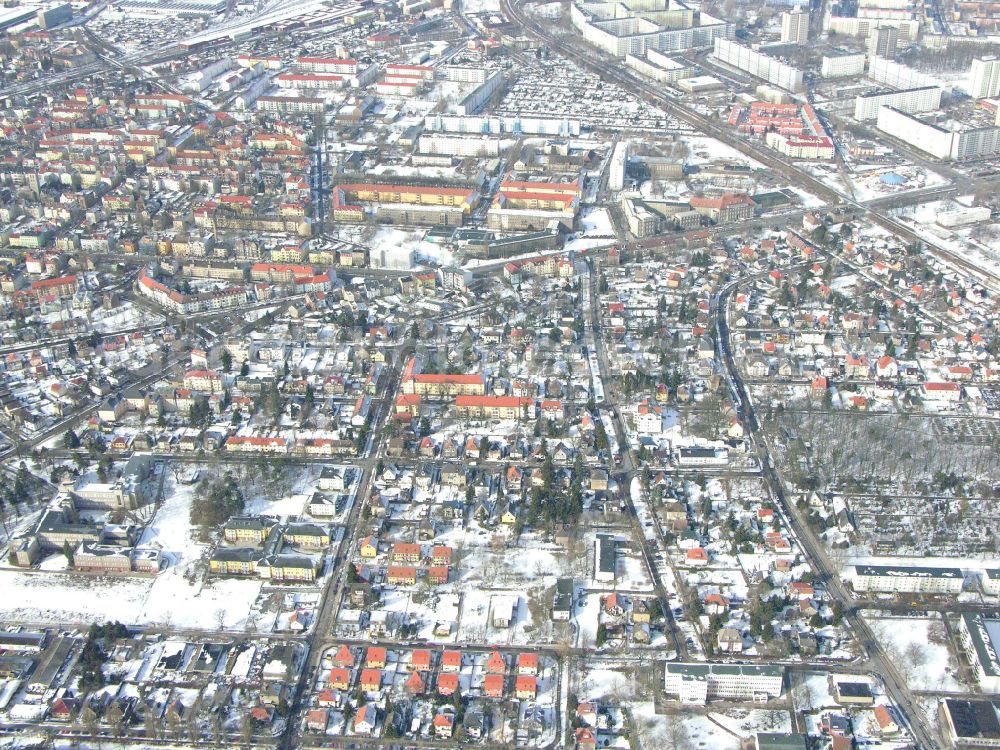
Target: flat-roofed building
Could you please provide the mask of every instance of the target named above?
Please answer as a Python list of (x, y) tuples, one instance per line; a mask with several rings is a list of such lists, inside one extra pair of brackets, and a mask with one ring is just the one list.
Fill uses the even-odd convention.
[(455, 404), (455, 409), (458, 414), (471, 418), (486, 418), (500, 420), (510, 419), (515, 420), (529, 419), (534, 416), (534, 401), (530, 398), (510, 396), (489, 396), (461, 395), (456, 397)]
[(768, 700), (781, 695), (784, 681), (784, 668), (776, 665), (720, 664), (671, 662), (666, 664), (664, 689), (667, 694), (676, 697), (683, 703), (704, 704), (707, 700), (715, 698), (731, 700)]
[(783, 733), (757, 732), (754, 737), (754, 750), (805, 750), (808, 746), (807, 736), (800, 733)]
[(825, 78), (835, 78), (861, 75), (864, 71), (866, 57), (864, 53), (845, 50), (834, 50), (823, 55), (821, 65), (821, 75)]
[(855, 104), (854, 119), (861, 121), (877, 119), (880, 107), (885, 106), (891, 107), (908, 114), (930, 112), (940, 108), (941, 102), (942, 88), (935, 86), (926, 86), (901, 90), (874, 92), (856, 97)]
[(914, 567), (871, 565), (856, 565), (853, 581), (854, 590), (858, 592), (886, 593), (957, 594), (963, 590), (964, 576), (961, 569), (940, 567)]
[(986, 569), (981, 580), (983, 593), (992, 596), (1000, 596), (1000, 570), (996, 569)]
[(963, 612), (959, 624), (959, 632), (960, 640), (982, 691), (987, 693), (1000, 694), (1000, 658), (997, 653), (1000, 649), (1000, 619), (983, 617), (980, 613)]
[(617, 542), (615, 537), (605, 534), (598, 534), (595, 543), (595, 565), (594, 580), (599, 581), (613, 581), (616, 577), (617, 553)]
[(974, 747), (1000, 747), (1000, 720), (998, 716), (999, 705), (996, 701), (956, 699), (949, 698), (942, 701), (939, 712), (942, 726), (948, 739), (953, 746)]

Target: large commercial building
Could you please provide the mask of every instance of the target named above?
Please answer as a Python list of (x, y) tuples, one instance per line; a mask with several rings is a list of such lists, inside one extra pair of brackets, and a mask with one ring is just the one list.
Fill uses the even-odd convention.
[(940, 108), (942, 91), (939, 87), (922, 87), (897, 91), (885, 91), (858, 96), (855, 101), (854, 118), (860, 122), (877, 119), (880, 107), (887, 106), (909, 114), (934, 111)]
[(797, 8), (795, 10), (781, 13), (781, 42), (786, 43), (799, 44), (803, 44), (807, 42), (809, 37), (809, 27), (810, 15), (808, 11)]
[(748, 195), (741, 193), (725, 193), (718, 196), (695, 196), (690, 199), (689, 204), (691, 209), (714, 223), (719, 225), (735, 223), (747, 220), (753, 217), (757, 206)]
[(665, 669), (665, 692), (684, 703), (703, 704), (714, 698), (742, 701), (751, 700), (767, 700), (780, 696), (783, 688), (784, 676), (784, 667), (773, 665), (722, 664), (667, 662)]
[(864, 71), (866, 57), (864, 53), (845, 50), (836, 50), (823, 55), (821, 65), (821, 75), (825, 78), (847, 77), (861, 75)]
[(972, 128), (950, 128), (923, 121), (894, 107), (883, 106), (879, 109), (876, 125), (878, 129), (909, 144), (939, 159), (959, 161), (977, 159), (991, 156), (1000, 152), (1000, 126), (994, 125)]
[(1000, 619), (988, 618), (979, 613), (966, 612), (961, 615), (959, 630), (960, 639), (969, 660), (970, 665), (978, 680), (980, 689), (985, 693), (1000, 694), (1000, 658), (997, 653), (1000, 649)]
[(995, 55), (974, 60), (971, 67), (971, 89), (969, 93), (971, 97), (979, 99), (984, 98), (991, 98), (1000, 95), (1000, 60)]
[(798, 92), (804, 90), (803, 75), (801, 70), (740, 44), (724, 39), (716, 39), (714, 47), (713, 56), (723, 62), (789, 91)]
[(889, 593), (957, 594), (962, 591), (964, 579), (961, 569), (937, 567), (914, 567), (867, 565), (856, 565), (853, 586), (856, 592)]
[(718, 38), (733, 39), (735, 28), (733, 24), (688, 7), (679, 0), (636, 0), (627, 4), (620, 2), (604, 2), (600, 0), (575, 0), (571, 6), (571, 21), (588, 42), (620, 58), (629, 54), (642, 57), (648, 50), (673, 51), (708, 47)]
[(614, 581), (617, 575), (617, 542), (614, 536), (598, 533), (595, 540), (594, 569), (594, 580), (604, 582)]

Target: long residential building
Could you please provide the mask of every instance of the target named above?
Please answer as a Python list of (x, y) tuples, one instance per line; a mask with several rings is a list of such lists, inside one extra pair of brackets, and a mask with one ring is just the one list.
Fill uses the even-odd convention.
[(942, 91), (940, 87), (932, 86), (918, 88), (867, 94), (858, 96), (855, 101), (854, 118), (859, 121), (873, 120), (877, 118), (880, 106), (888, 106), (909, 114), (933, 111), (940, 108)]
[(581, 198), (580, 178), (562, 182), (533, 179), (520, 179), (508, 178), (501, 183), (493, 202), (487, 214), (487, 224), (490, 229), (505, 231), (536, 231), (545, 229), (554, 224), (560, 225), (569, 231), (573, 229)]
[(335, 190), (341, 191), (345, 200), (366, 203), (397, 204), (408, 204), (432, 206), (449, 206), (461, 208), (466, 215), (478, 205), (481, 196), (476, 190), (469, 188), (367, 183), (343, 183), (336, 186)]
[(137, 286), (139, 293), (166, 308), (182, 314), (190, 314), (218, 310), (241, 305), (247, 303), (247, 290), (241, 287), (232, 287), (213, 292), (186, 294), (171, 289), (147, 275), (146, 271), (142, 271), (137, 281)]
[(950, 744), (955, 747), (971, 747), (1000, 748), (1000, 703), (994, 701), (974, 699), (947, 698), (941, 702), (939, 714), (941, 718), (940, 724)]
[(405, 368), (402, 380), (402, 390), (404, 394), (415, 394), (423, 396), (440, 397), (449, 397), (462, 395), (483, 396), (486, 392), (486, 381), (482, 375), (442, 374), (427, 374), (419, 372), (416, 358), (411, 358)]
[(957, 594), (963, 590), (964, 576), (960, 568), (887, 566), (879, 565), (856, 565), (853, 581), (854, 590), (859, 592), (886, 593)]
[(451, 136), (439, 134), (422, 134), (417, 141), (417, 152), (423, 154), (442, 155), (464, 157), (499, 157), (501, 143), (500, 139), (483, 136)]
[(695, 69), (685, 63), (679, 62), (653, 49), (647, 49), (645, 57), (629, 54), (625, 55), (625, 64), (645, 76), (661, 83), (675, 83), (680, 80), (691, 77), (695, 75)]
[(522, 420), (534, 418), (534, 401), (530, 398), (511, 396), (494, 396), (458, 395), (455, 400), (455, 410), (462, 416), (473, 418), (485, 418), (499, 420)]
[(920, 28), (920, 21), (912, 18), (894, 19), (880, 19), (850, 16), (844, 16), (826, 15), (825, 31), (834, 31), (837, 35), (868, 39), (873, 30), (890, 26), (898, 30), (898, 38), (900, 42), (909, 42), (916, 41), (919, 36)]
[(872, 56), (869, 60), (869, 68), (867, 77), (878, 83), (898, 89), (910, 89), (940, 86), (934, 77), (920, 72), (906, 65), (884, 57)]
[(865, 71), (865, 53), (845, 50), (835, 50), (822, 56), (821, 75), (825, 78), (847, 77), (860, 75)]
[(787, 135), (771, 132), (766, 135), (765, 140), (768, 146), (793, 159), (826, 160), (832, 160), (835, 155), (835, 144), (829, 136), (796, 135)]
[(777, 59), (727, 39), (717, 38), (714, 44), (713, 56), (723, 62), (791, 92), (801, 92), (804, 88), (803, 75), (802, 71)]
[(323, 113), (326, 107), (326, 100), (321, 98), (295, 96), (261, 96), (256, 100), (257, 110), (286, 113), (304, 113), (319, 114)]
[(981, 690), (987, 693), (1000, 694), (1000, 658), (997, 653), (1000, 648), (1000, 619), (984, 617), (981, 613), (965, 612), (961, 616), (959, 626), (960, 639)]
[(773, 698), (781, 695), (784, 681), (784, 668), (776, 665), (723, 664), (667, 662), (665, 669), (664, 691), (684, 703), (701, 704), (713, 698), (742, 701)]
[(950, 129), (920, 119), (910, 114), (889, 106), (883, 106), (879, 108), (876, 127), (889, 135), (900, 139), (912, 146), (939, 159), (960, 161), (989, 157), (1000, 152), (1000, 126), (996, 125)]
[(321, 57), (299, 56), (296, 61), (296, 67), (302, 70), (316, 73), (333, 74), (347, 76), (352, 76), (358, 72), (358, 62), (353, 59), (329, 58)]
[(711, 16), (702, 11), (695, 11), (677, 0), (646, 0), (630, 3), (603, 2), (599, 0), (575, 0), (570, 7), (571, 22), (581, 33), (586, 41), (620, 58), (629, 54), (641, 56), (649, 49), (668, 51), (710, 47), (717, 38), (732, 39), (735, 32), (734, 24)]

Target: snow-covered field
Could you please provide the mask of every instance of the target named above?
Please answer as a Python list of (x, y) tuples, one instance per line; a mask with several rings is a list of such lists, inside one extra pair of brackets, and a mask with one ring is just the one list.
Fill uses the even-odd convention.
[(924, 619), (866, 618), (876, 637), (914, 689), (927, 690), (956, 691), (965, 689), (964, 685), (959, 681), (955, 659), (950, 650), (946, 632), (939, 617)]
[(191, 628), (218, 628), (220, 615), (225, 629), (243, 629), (249, 626), (249, 614), (261, 590), (261, 581), (220, 580), (191, 584), (179, 575), (164, 574), (155, 579), (80, 576), (75, 574), (39, 573), (4, 570), (0, 572), (0, 615), (9, 619), (53, 625), (79, 624), (83, 626), (107, 620), (117, 620), (129, 625), (166, 625)]
[(615, 243), (616, 237), (610, 216), (605, 208), (584, 210), (580, 217), (580, 224), (582, 231), (575, 237), (567, 241), (566, 246), (567, 250), (579, 251), (592, 248), (606, 246)]

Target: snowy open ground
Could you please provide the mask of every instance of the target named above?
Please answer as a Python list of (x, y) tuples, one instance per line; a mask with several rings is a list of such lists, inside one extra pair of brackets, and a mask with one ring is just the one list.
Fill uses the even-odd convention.
[(898, 667), (913, 689), (925, 690), (956, 691), (964, 690), (965, 686), (958, 680), (957, 663), (949, 648), (947, 636), (940, 618), (916, 619), (915, 618), (866, 618), (876, 637)]
[[(51, 624), (89, 623), (115, 619), (128, 625), (157, 625), (193, 628), (219, 628), (240, 630), (268, 626), (253, 610), (262, 588), (261, 580), (218, 579), (205, 577), (203, 560), (211, 547), (193, 540), (189, 517), (192, 486), (176, 484), (171, 472), (164, 477), (164, 501), (142, 536), (139, 546), (159, 548), (163, 558), (163, 569), (156, 577), (91, 576), (54, 572), (33, 572), (0, 568), (0, 615), (13, 620)], [(54, 563), (59, 561), (60, 554), (49, 558)], [(256, 504), (264, 505), (255, 497)]]

